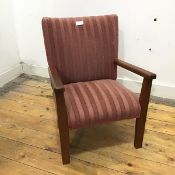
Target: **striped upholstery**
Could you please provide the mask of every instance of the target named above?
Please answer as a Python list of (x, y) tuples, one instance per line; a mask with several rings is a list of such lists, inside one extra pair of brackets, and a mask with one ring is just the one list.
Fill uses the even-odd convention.
[[(140, 109), (139, 101), (137, 96), (129, 90), (124, 87), (115, 80), (117, 76), (116, 66), (114, 64), (114, 59), (118, 57), (118, 19), (116, 15), (107, 15), (103, 16), (82, 17), (70, 18), (43, 18), (42, 22), (43, 32), (45, 44), (48, 63), (50, 67), (55, 67), (58, 71), (63, 81), (65, 89), (64, 95), (69, 119), (69, 128), (73, 129), (98, 123), (104, 123), (123, 119), (139, 117)], [(76, 25), (76, 21), (83, 21), (83, 25)]]
[[(43, 18), (42, 23), (46, 50), (49, 66), (55, 66), (59, 72), (62, 78), (64, 84), (76, 82), (81, 82), (94, 80), (105, 79), (116, 79), (116, 66), (113, 65), (114, 59), (118, 57), (118, 19), (116, 15), (107, 15), (103, 16), (82, 17), (70, 18)], [(77, 26), (75, 21), (83, 21), (84, 24)]]
[(114, 80), (105, 79), (107, 80), (100, 80), (85, 82), (73, 83), (65, 85), (65, 100), (67, 108), (69, 120), (69, 125), (70, 129), (81, 128), (79, 127), (87, 126), (98, 123), (105, 123), (111, 121), (121, 120), (122, 119), (135, 118), (139, 117), (140, 111), (140, 106), (138, 97), (132, 92)]

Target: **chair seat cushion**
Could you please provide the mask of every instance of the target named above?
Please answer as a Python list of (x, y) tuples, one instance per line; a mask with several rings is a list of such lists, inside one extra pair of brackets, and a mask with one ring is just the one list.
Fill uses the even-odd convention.
[(104, 123), (125, 119), (134, 118), (139, 118), (141, 107), (140, 109), (139, 98), (135, 94), (115, 80), (105, 79), (107, 80), (99, 80), (84, 82), (73, 83), (65, 85), (65, 101), (67, 109), (68, 114), (69, 126), (70, 129), (74, 129), (95, 124)]

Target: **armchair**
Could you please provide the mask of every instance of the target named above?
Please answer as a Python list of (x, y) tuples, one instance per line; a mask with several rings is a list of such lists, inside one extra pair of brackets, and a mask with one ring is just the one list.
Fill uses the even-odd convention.
[[(74, 129), (91, 126), (97, 124), (108, 123), (114, 121), (126, 119), (136, 118), (135, 133), (135, 137), (134, 144), (135, 148), (141, 148), (143, 140), (146, 118), (150, 94), (152, 82), (152, 80), (156, 78), (156, 75), (152, 73), (125, 62), (118, 59), (118, 17), (115, 15), (107, 15), (103, 16), (80, 17), (72, 18), (51, 18), (45, 17), (42, 21), (42, 25), (47, 58), (49, 66), (49, 72), (54, 95), (58, 119), (58, 126), (60, 135), (61, 151), (63, 164), (67, 164), (70, 163), (69, 143), (69, 130)], [(117, 75), (117, 69), (118, 65), (143, 77), (143, 82), (140, 97), (137, 96), (131, 91), (116, 81)]]

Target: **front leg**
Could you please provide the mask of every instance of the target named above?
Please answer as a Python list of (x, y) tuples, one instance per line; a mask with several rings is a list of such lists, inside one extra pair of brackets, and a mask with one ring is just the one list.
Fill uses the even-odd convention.
[(152, 83), (152, 79), (146, 79), (144, 78), (143, 82), (140, 96), (139, 100), (141, 107), (141, 109), (140, 118), (138, 118), (136, 119), (135, 130), (135, 136), (134, 145), (136, 149), (142, 147), (143, 140), (145, 127), (146, 119), (148, 107), (150, 95)]
[(57, 110), (58, 123), (60, 138), (61, 149), (62, 159), (63, 164), (68, 164), (70, 163), (70, 159), (69, 142), (69, 135), (68, 118), (67, 111), (65, 103), (64, 95), (64, 91), (62, 90), (60, 91), (55, 91), (56, 108)]

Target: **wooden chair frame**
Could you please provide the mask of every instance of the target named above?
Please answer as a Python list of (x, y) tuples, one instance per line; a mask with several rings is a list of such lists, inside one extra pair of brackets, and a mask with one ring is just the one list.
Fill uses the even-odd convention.
[[(60, 76), (59, 77), (59, 73), (55, 67), (50, 67), (49, 69), (49, 73), (51, 81), (51, 83), (54, 93), (55, 101), (57, 112), (58, 121), (58, 125), (60, 136), (61, 151), (63, 164), (67, 164), (70, 163), (69, 139), (69, 135), (68, 118), (67, 111), (65, 103), (64, 94), (64, 86)], [(140, 116), (141, 117), (136, 119), (135, 130), (135, 134), (134, 145), (136, 149), (141, 148), (142, 146), (144, 134), (146, 119), (149, 101), (152, 83), (152, 79), (156, 79), (156, 74), (153, 73), (128, 63), (118, 59), (117, 58), (114, 62), (115, 65), (126, 69), (127, 70), (137, 74), (143, 77), (143, 81), (139, 100), (141, 107), (141, 111)]]

